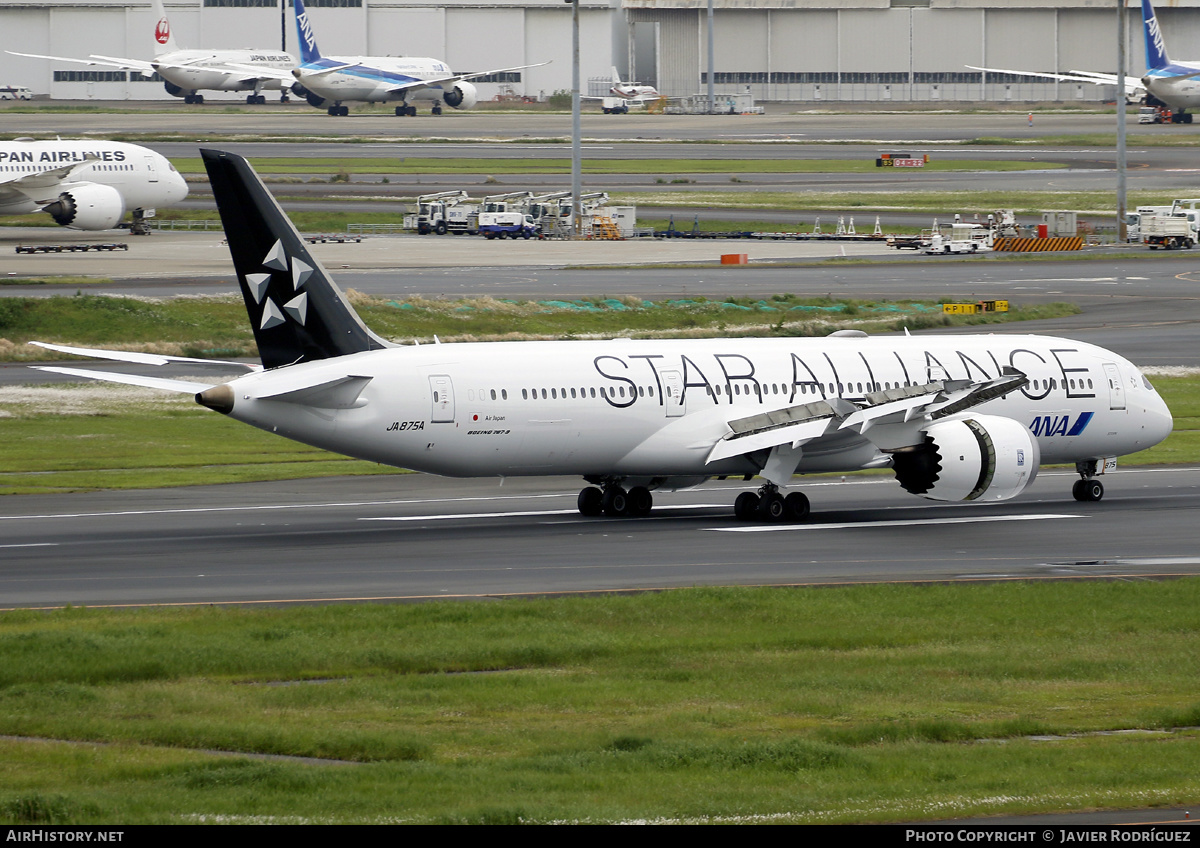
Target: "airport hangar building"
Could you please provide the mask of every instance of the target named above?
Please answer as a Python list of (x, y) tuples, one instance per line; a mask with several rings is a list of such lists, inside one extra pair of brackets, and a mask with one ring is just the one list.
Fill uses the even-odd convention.
[[(1041, 71), (1116, 71), (1116, 0), (714, 0), (714, 88), (718, 95), (751, 93), (756, 100), (815, 105), (840, 102), (1039, 101), (1092, 102), (1114, 99), (1115, 87), (971, 71), (966, 65)], [(444, 59), (457, 73), (553, 61), (549, 64), (478, 82), (481, 100), (508, 93), (542, 98), (571, 86), (571, 4), (558, 0), (306, 0), (322, 52), (332, 55), (419, 55)], [(580, 0), (581, 71), (586, 93), (605, 94), (611, 66), (676, 98), (707, 91), (707, 0)], [(92, 54), (147, 59), (152, 55), (155, 18), (148, 0), (0, 0), (0, 48), (79, 58)], [(167, 0), (166, 9), (180, 48), (278, 48), (283, 40), (294, 55), (296, 39), (290, 8), (285, 13), (278, 0)], [(66, 100), (166, 100), (161, 82), (131, 72), (0, 54), (0, 84), (29, 86), (35, 93)], [(1200, 58), (1200, 0), (1159, 0), (1159, 18), (1169, 49), (1179, 58)], [(1137, 76), (1145, 69), (1139, 3), (1129, 0), (1127, 71)], [(209, 93), (211, 99), (241, 100), (241, 93)]]

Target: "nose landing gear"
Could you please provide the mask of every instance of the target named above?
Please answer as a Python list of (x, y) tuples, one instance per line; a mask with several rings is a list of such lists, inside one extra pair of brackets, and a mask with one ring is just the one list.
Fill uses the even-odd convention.
[(1096, 478), (1098, 460), (1084, 460), (1076, 463), (1076, 469), (1082, 478), (1074, 483), (1072, 490), (1072, 495), (1076, 501), (1085, 502), (1098, 502), (1104, 497), (1104, 484)]

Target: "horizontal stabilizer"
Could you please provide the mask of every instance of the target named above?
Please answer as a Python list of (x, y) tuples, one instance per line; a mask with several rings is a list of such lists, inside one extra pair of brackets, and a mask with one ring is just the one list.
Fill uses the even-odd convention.
[(286, 388), (267, 394), (258, 395), (258, 399), (291, 403), (325, 409), (343, 409), (355, 407), (358, 403), (360, 394), (372, 378), (365, 376), (346, 376), (314, 385)]
[(147, 353), (82, 348), (35, 341), (31, 341), (30, 344), (60, 353), (117, 361), (160, 366), (173, 363), (228, 367), (234, 367), (251, 371), (261, 370), (261, 366), (249, 363), (173, 356)]
[(57, 373), (69, 376), (144, 387), (182, 393), (195, 394), (212, 388), (212, 384), (168, 379), (113, 372), (98, 371), (50, 366), (30, 366), (36, 370)]

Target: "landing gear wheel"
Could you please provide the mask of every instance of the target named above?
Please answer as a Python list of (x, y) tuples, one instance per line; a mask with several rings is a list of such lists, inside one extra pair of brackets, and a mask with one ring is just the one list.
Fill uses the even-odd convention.
[(810, 512), (810, 503), (808, 498), (801, 492), (793, 492), (788, 494), (784, 500), (787, 520), (797, 522), (806, 520)]
[(405, 115), (411, 117), (415, 117), (417, 113), (415, 106), (407, 106), (405, 109)]
[(770, 492), (761, 496), (757, 511), (758, 517), (765, 521), (772, 522), (782, 522), (786, 515), (786, 507), (784, 498), (777, 492)]
[(1093, 479), (1080, 479), (1074, 484), (1072, 492), (1074, 499), (1081, 502), (1097, 502), (1103, 499), (1104, 489), (1103, 485), (1099, 480)]
[(394, 112), (395, 110), (395, 116), (402, 117), (407, 115), (406, 107), (402, 106), (396, 106)]
[(438, 104), (433, 106), (431, 110), (431, 114), (436, 116), (442, 114), (442, 108), (440, 104)]
[(759, 498), (757, 494), (753, 492), (741, 492), (735, 501), (734, 507), (735, 517), (740, 520), (747, 521), (755, 518), (757, 509), (759, 505)]
[(580, 491), (577, 502), (578, 510), (582, 516), (595, 517), (602, 515), (604, 511), (603, 506), (603, 493), (599, 488), (593, 487), (586, 487)]
[(613, 486), (606, 489), (603, 494), (603, 512), (610, 517), (626, 517), (630, 511), (629, 497), (626, 491), (619, 486)]
[(636, 517), (644, 517), (649, 515), (653, 506), (653, 496), (648, 488), (641, 486), (636, 486), (628, 491), (629, 515)]

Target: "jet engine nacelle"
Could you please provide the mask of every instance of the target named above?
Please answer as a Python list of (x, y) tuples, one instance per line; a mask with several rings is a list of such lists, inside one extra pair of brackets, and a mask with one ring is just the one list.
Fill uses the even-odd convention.
[(79, 183), (60, 193), (57, 199), (43, 208), (60, 225), (79, 230), (96, 230), (113, 229), (125, 213), (124, 201), (120, 193), (111, 186), (89, 183)]
[(328, 102), (326, 99), (321, 97), (316, 94), (301, 87), (301, 90), (304, 91), (304, 96), (309, 105), (315, 108), (323, 108)]
[(938, 422), (925, 429), (926, 441), (916, 448), (895, 453), (893, 457), (893, 469), (899, 482), (908, 492), (938, 501), (1005, 500), (1020, 494), (1036, 477), (1040, 461), (1040, 450), (1036, 440), (1025, 426), (1012, 419), (990, 415), (977, 415), (960, 419)]
[(164, 88), (169, 95), (176, 97), (181, 97), (185, 96), (184, 88), (168, 81), (164, 81)]
[(477, 88), (466, 80), (456, 83), (453, 89), (444, 93), (443, 97), (445, 104), (458, 109), (469, 109), (474, 107), (477, 101)]

